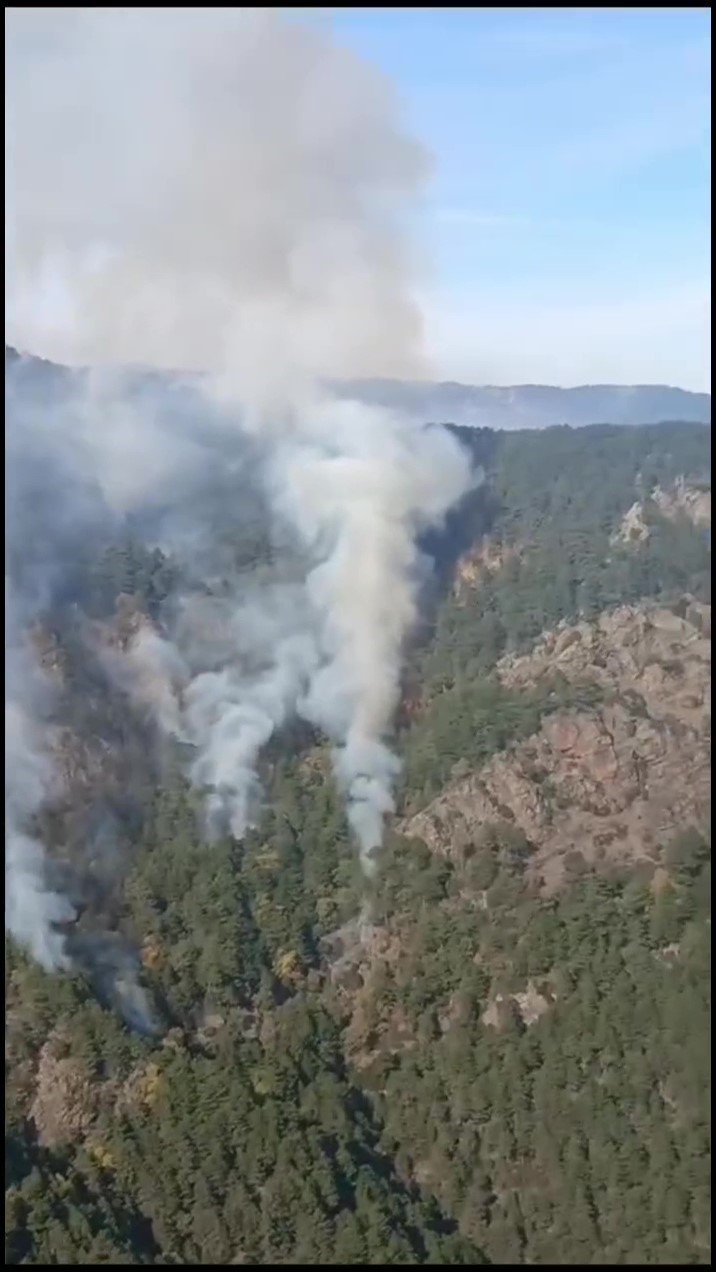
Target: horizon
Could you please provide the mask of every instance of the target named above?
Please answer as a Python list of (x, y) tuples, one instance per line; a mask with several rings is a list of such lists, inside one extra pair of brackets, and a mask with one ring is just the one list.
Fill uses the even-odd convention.
[[(346, 383), (358, 383), (418, 385), (443, 388), (448, 387), (498, 391), (533, 389), (550, 389), (567, 392), (583, 389), (636, 390), (666, 390), (707, 397), (712, 397), (710, 390), (694, 390), (678, 384), (657, 381), (636, 383), (599, 381), (567, 384), (528, 381), (498, 384), (494, 383), (479, 383), (453, 379), (431, 379), (377, 376), (347, 377)], [(5, 351), (14, 353), (20, 357), (27, 357), (71, 370), (117, 369), (117, 364), (95, 364), (91, 367), (86, 364), (59, 361), (28, 349), (22, 349), (5, 339)], [(190, 377), (211, 374), (208, 369), (196, 369), (190, 370), (144, 364), (122, 364), (122, 369), (147, 374), (172, 375)]]

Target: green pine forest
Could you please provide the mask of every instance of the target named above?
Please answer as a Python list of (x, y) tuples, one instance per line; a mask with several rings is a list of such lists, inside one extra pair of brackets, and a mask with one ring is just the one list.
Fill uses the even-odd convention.
[[(74, 936), (79, 951), (115, 940), (137, 955), (154, 1026), (133, 1030), (96, 958), (79, 959), (75, 972), (49, 976), (6, 941), (6, 1263), (11, 1264), (710, 1264), (710, 840), (707, 826), (686, 824), (659, 849), (668, 884), (656, 892), (647, 873), (628, 865), (574, 871), (565, 887), (545, 898), (525, 881), (530, 845), (506, 823), (489, 828), (472, 850), (448, 859), (390, 829), (374, 881), (362, 879), (321, 738), (290, 733), (273, 742), (264, 760), (265, 813), (244, 840), (201, 841), (198, 797), (182, 778), (182, 756), (158, 765), (128, 701), (93, 676), (68, 607), (46, 619), (63, 662), (63, 718), (80, 737), (109, 739), (121, 755), (120, 778), (133, 797), (115, 811), (124, 869), (89, 902)], [(471, 771), (537, 729), (547, 713), (593, 704), (589, 690), (556, 683), (533, 691), (507, 690), (493, 672), (503, 654), (528, 650), (544, 629), (650, 596), (677, 608), (685, 595), (710, 603), (710, 533), (661, 512), (649, 493), (682, 477), (710, 489), (710, 433), (700, 425), (463, 433), (486, 479), (426, 550), (437, 556), (437, 583), (426, 600), (424, 623), (407, 655), (405, 694), (420, 696), (421, 711), (400, 716), (395, 743), (402, 760), (398, 811), (416, 811), (442, 790), (456, 771)], [(175, 563), (126, 539), (81, 563), (86, 612), (109, 619), (123, 594), (154, 617), (174, 584)], [(458, 598), (450, 582), (455, 557), (484, 535), (504, 550), (505, 563)], [(650, 533), (639, 545), (612, 539), (625, 512), (640, 497)], [(512, 997), (531, 980), (551, 1007), (527, 1026)], [(351, 931), (370, 902), (371, 959), (350, 958)], [(70, 842), (71, 809), (42, 827), (47, 841)], [(498, 1001), (492, 1025), (483, 1016)]]

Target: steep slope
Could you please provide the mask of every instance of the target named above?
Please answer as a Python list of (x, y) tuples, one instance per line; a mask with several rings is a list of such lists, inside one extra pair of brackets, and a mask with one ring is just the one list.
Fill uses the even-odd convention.
[(603, 861), (659, 861), (659, 847), (687, 824), (707, 825), (710, 805), (710, 697), (711, 677), (710, 606), (684, 602), (684, 618), (655, 605), (623, 607), (589, 624), (567, 625), (545, 635), (530, 654), (502, 659), (496, 670), (502, 684), (511, 689), (532, 690), (558, 676), (570, 684), (598, 686), (601, 702), (586, 711), (557, 711), (544, 717), (539, 731), (495, 758), (475, 773), (452, 784), (427, 808), (400, 824), (400, 833), (421, 839), (434, 851), (461, 854), (469, 847), (478, 848), (485, 828), (506, 824), (524, 837), (524, 850), (531, 855), (527, 875), (548, 892), (559, 886), (566, 872)]
[[(394, 1145), (406, 1176), (433, 1192), (448, 1215), (496, 1263), (707, 1263), (710, 1256), (709, 1146), (710, 890), (710, 606), (684, 598), (671, 609), (650, 602), (616, 608), (589, 623), (561, 624), (522, 655), (506, 655), (495, 668), (501, 687), (541, 703), (539, 728), (469, 771), (456, 778), (418, 812), (397, 824), (370, 924), (345, 927), (330, 950), (330, 985), (343, 1017), (346, 1058), (382, 1113), (385, 1143)], [(584, 705), (564, 708), (566, 686)]]
[[(371, 884), (360, 877), (325, 742), (315, 734), (285, 731), (263, 756), (266, 807), (245, 838), (204, 842), (178, 751), (158, 748), (143, 705), (162, 688), (153, 678), (111, 685), (102, 668), (140, 632), (160, 631), (163, 606), (183, 589), (174, 562), (134, 541), (90, 542), (69, 587), (40, 616), (31, 639), (57, 691), (54, 707), (66, 792), (43, 828), (52, 861), (72, 863), (84, 907), (72, 927), (71, 946), (85, 955), (70, 974), (49, 976), (6, 944), (6, 1256), (9, 1262), (147, 1263), (708, 1262), (710, 851), (708, 836), (710, 733), (710, 534), (688, 493), (709, 491), (710, 443), (706, 429), (685, 425), (469, 435), (486, 482), (423, 548), (437, 559), (441, 576), (408, 662), (399, 747), (404, 764), (401, 806)], [(250, 570), (260, 541), (231, 520), (229, 500), (215, 518), (230, 560)], [(635, 501), (642, 506), (646, 537), (620, 536), (623, 518)], [(102, 838), (105, 812), (117, 800), (114, 838)]]

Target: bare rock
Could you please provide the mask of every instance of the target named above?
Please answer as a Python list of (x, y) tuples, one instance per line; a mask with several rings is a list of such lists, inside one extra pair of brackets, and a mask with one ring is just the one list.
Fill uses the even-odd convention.
[[(680, 476), (672, 485), (666, 488), (657, 485), (649, 497), (663, 517), (673, 521), (685, 518), (697, 527), (707, 529), (711, 528), (711, 489), (699, 484), (688, 483)], [(626, 512), (618, 529), (612, 537), (612, 542), (630, 544), (638, 547), (649, 538), (650, 530), (644, 518), (646, 501), (641, 499), (634, 502)]]
[(605, 705), (584, 711), (564, 711), (545, 718), (538, 733), (508, 751), (492, 758), (482, 769), (453, 782), (424, 809), (399, 824), (400, 833), (422, 839), (433, 851), (452, 856), (480, 843), (486, 825), (506, 821), (523, 833), (533, 850), (527, 867), (528, 877), (548, 893), (561, 885), (569, 861), (579, 858), (592, 867), (600, 862), (652, 861), (659, 848), (683, 825), (705, 823), (710, 806), (710, 640), (703, 634), (710, 622), (710, 607), (688, 603), (684, 618), (656, 605), (624, 606), (590, 624), (584, 623), (545, 634), (531, 653), (503, 659), (497, 670), (505, 685), (527, 690), (558, 668), (571, 683), (597, 683), (605, 692)]

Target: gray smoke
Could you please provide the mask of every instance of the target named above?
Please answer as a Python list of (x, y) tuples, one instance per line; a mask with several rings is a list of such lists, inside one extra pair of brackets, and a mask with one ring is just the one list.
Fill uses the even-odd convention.
[(317, 402), (292, 435), (280, 443), (272, 468), (273, 504), (294, 525), (310, 555), (318, 562), (307, 576), (307, 591), (318, 618), (321, 662), (299, 711), (337, 743), (334, 768), (349, 798), (349, 819), (358, 839), (364, 864), (381, 841), (383, 817), (393, 810), (391, 787), (400, 765), (384, 744), (398, 699), (404, 638), (415, 620), (419, 576), (418, 532), (438, 520), (465, 491), (469, 474), (462, 452), (447, 433), (439, 429), (416, 430), (399, 419), (352, 402)]
[(180, 741), (188, 740), (183, 730), (181, 707), (179, 697), (182, 687), (188, 680), (187, 669), (175, 645), (165, 639), (152, 627), (142, 624), (125, 650), (99, 647), (97, 651), (100, 661), (114, 683), (140, 708), (156, 719), (163, 733)]
[[(56, 788), (57, 776), (46, 744), (47, 740), (43, 720), (43, 707), (51, 692), (40, 671), (27, 657), (19, 642), (8, 645), (6, 625), (5, 779), (6, 890), (5, 897), (5, 927), (17, 941), (28, 949), (39, 963), (47, 969), (67, 965), (64, 937), (56, 926), (72, 919), (75, 912), (70, 902), (52, 889), (46, 878), (44, 849), (35, 832), (35, 817), (50, 793)], [(6, 624), (10, 600), (6, 581)]]
[[(278, 579), (267, 600), (235, 569), (210, 639), (201, 636), (202, 600), (185, 596), (170, 634), (137, 637), (114, 668), (128, 692), (153, 706), (166, 731), (193, 744), (192, 779), (207, 792), (208, 827), (241, 834), (258, 813), (257, 758), (274, 731), (295, 713), (322, 730), (334, 744), (334, 766), (366, 869), (380, 840), (399, 763), (388, 747), (404, 643), (415, 617), (421, 565), (415, 539), (442, 518), (473, 482), (467, 460), (452, 435), (333, 395), (325, 386), (340, 377), (421, 374), (420, 318), (412, 298), (415, 262), (406, 226), (430, 168), (423, 149), (404, 133), (390, 87), (379, 74), (317, 30), (269, 10), (12, 9), (6, 12), (8, 329), (15, 343), (75, 365), (90, 365), (72, 411), (52, 414), (34, 435), (99, 490), (111, 515), (143, 517), (149, 535), (179, 553), (197, 584), (214, 568), (225, 576), (229, 551), (220, 554), (207, 528), (205, 494), (220, 477), (249, 517), (250, 490), (260, 490), (276, 542), (291, 544), (302, 579)], [(159, 408), (150, 385), (127, 392), (129, 363), (209, 373), (186, 379), (174, 409)]]
[(232, 613), (229, 628), (230, 647), (219, 669), (201, 672), (193, 678), (184, 695), (186, 730), (198, 752), (190, 773), (197, 786), (207, 790), (207, 825), (210, 835), (228, 830), (239, 839), (247, 828), (257, 823), (261, 795), (255, 768), (261, 751), (276, 730), (289, 720), (317, 665), (318, 654), (304, 597), (299, 589), (288, 585), (270, 588), (264, 598), (249, 595)]

